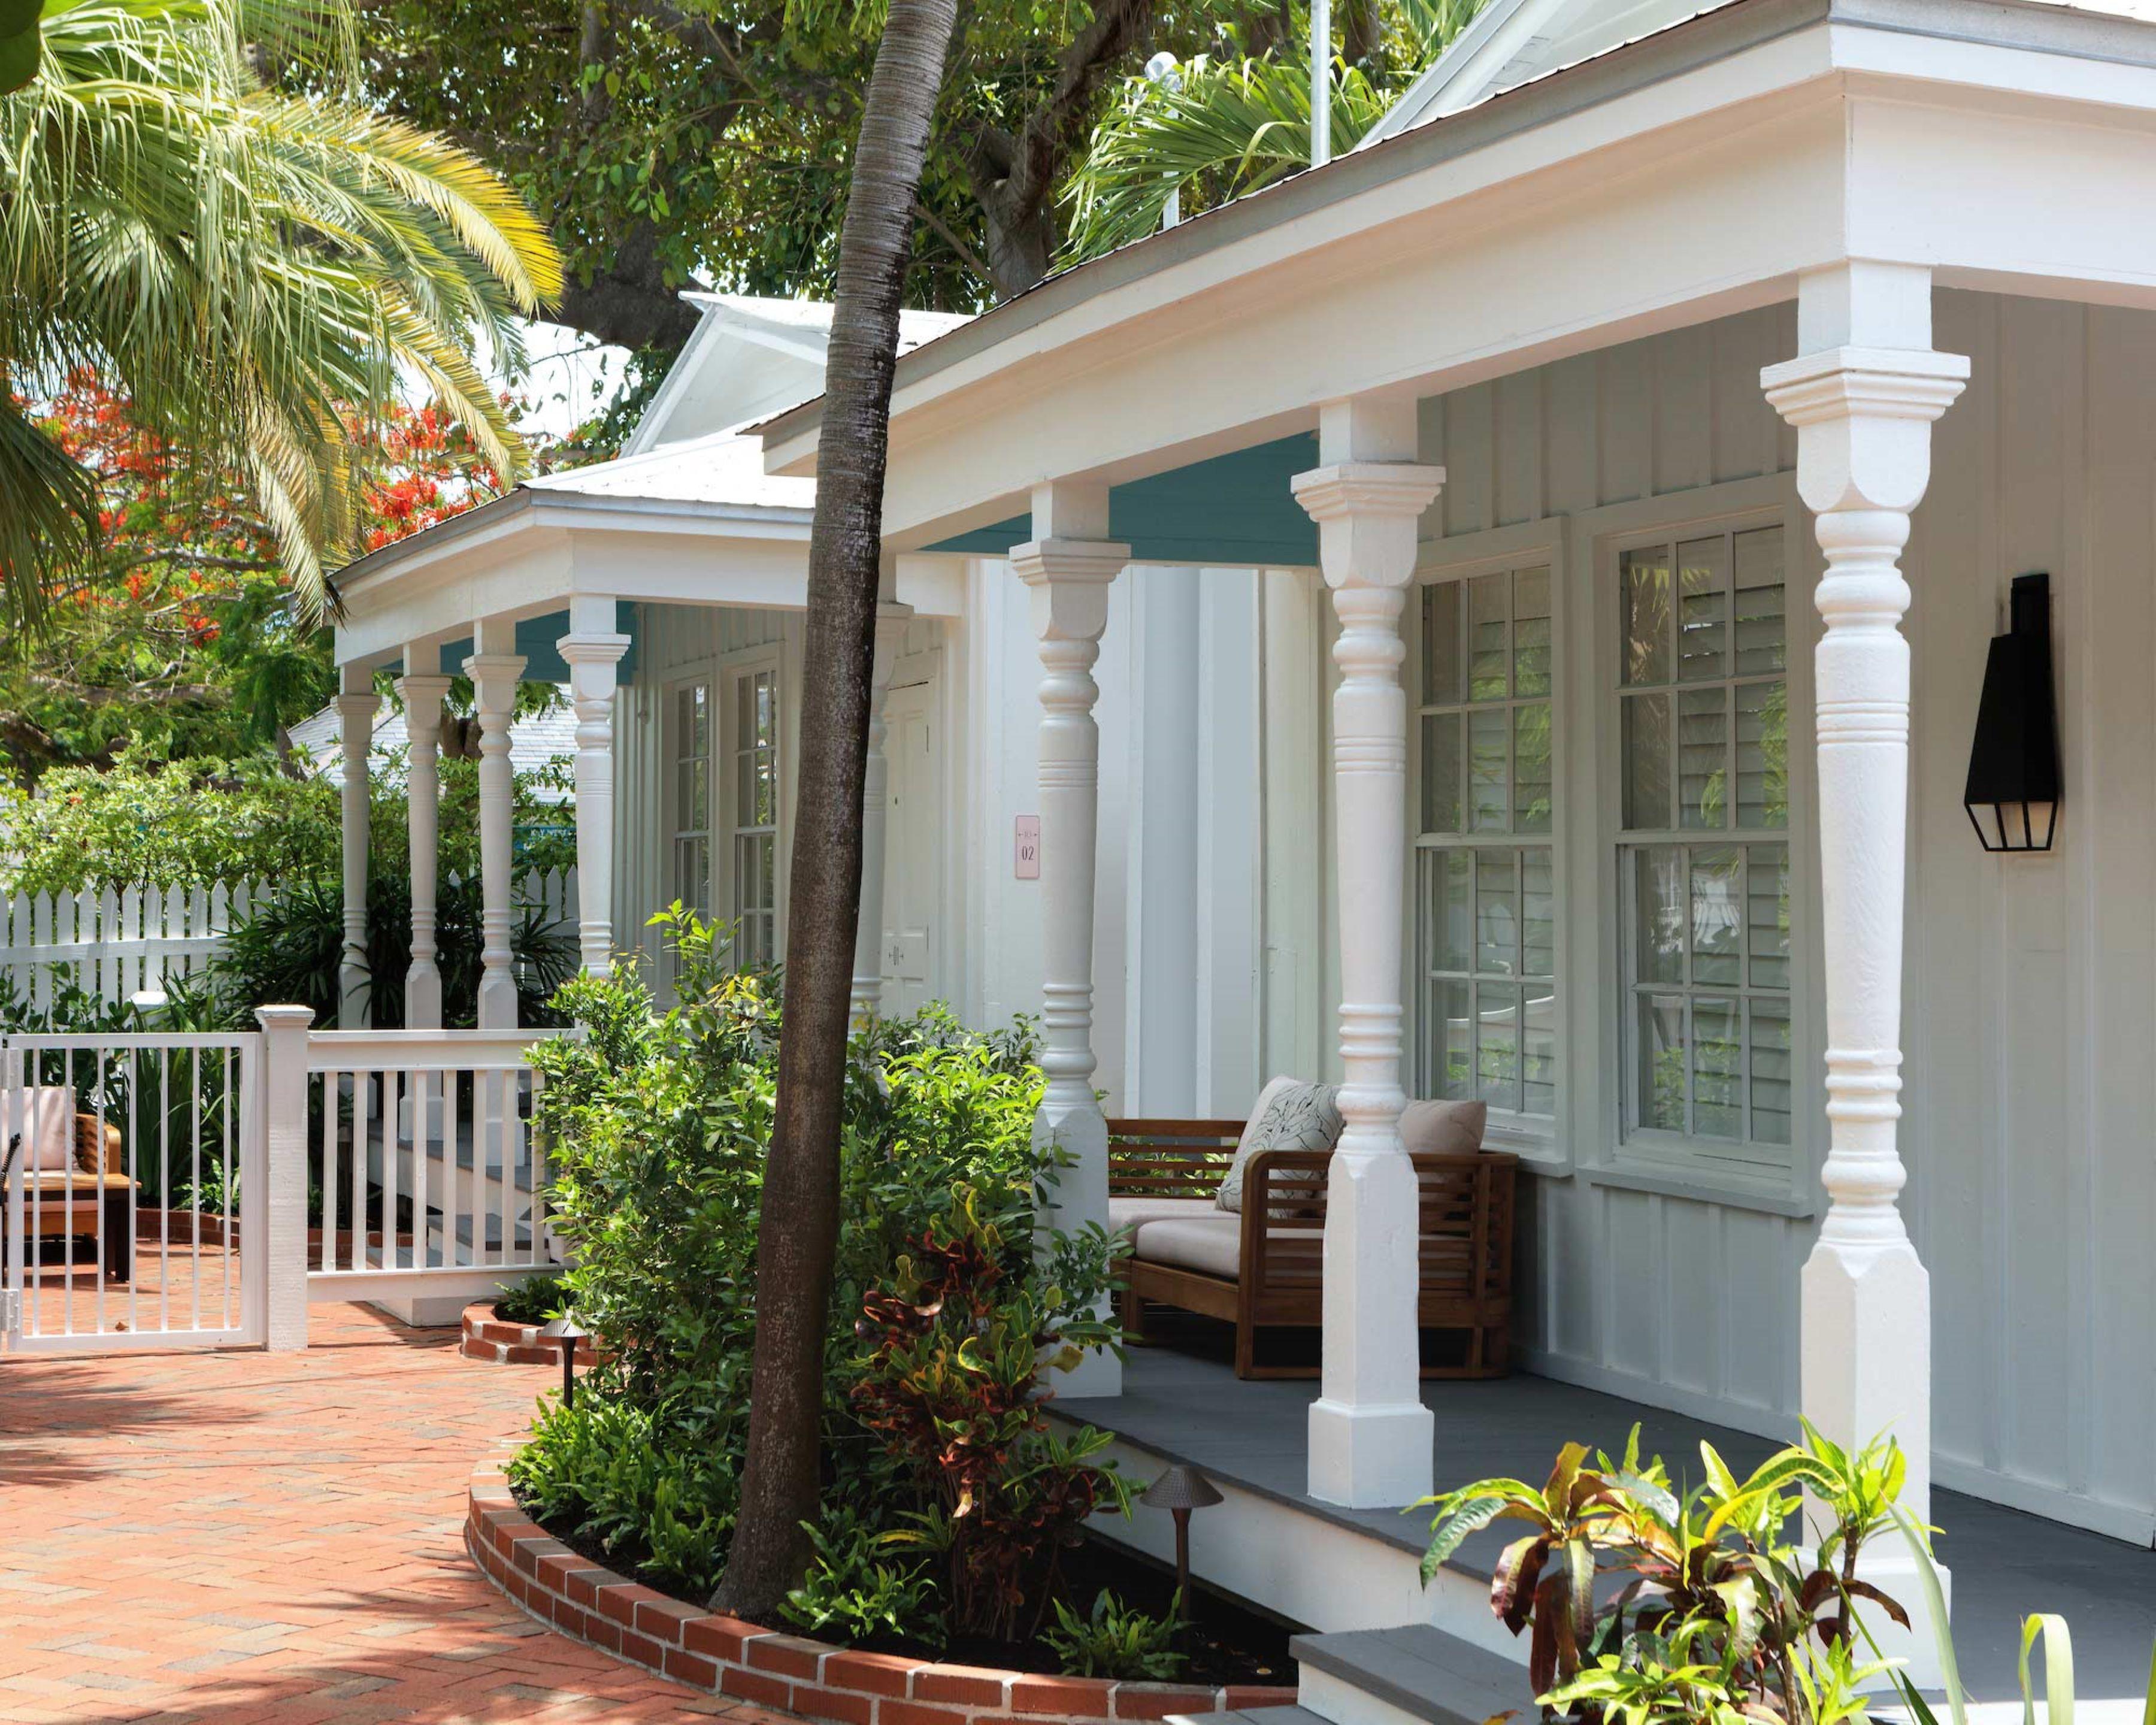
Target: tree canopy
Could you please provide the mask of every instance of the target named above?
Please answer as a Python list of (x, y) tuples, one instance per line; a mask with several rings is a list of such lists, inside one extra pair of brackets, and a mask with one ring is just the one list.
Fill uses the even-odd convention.
[[(506, 13), (486, 0), (369, 0), (363, 11), (368, 82), (392, 110), (455, 138), (506, 173), (534, 207), (551, 212), (570, 275), (557, 316), (603, 340), (642, 350), (678, 347), (694, 321), (676, 295), (696, 275), (733, 292), (829, 296), (855, 132), (884, 13), (879, 0), (543, 0)], [(974, 310), (1032, 286), (1067, 253), (1070, 178), (1098, 126), (1125, 109), (1127, 81), (1155, 50), (1229, 58), (1301, 55), (1308, 28), (1303, 0), (970, 0), (961, 7), (919, 193), (907, 304), (935, 309)], [(1411, 12), (1425, 0), (1360, 0), (1344, 8), (1347, 58), (1393, 65), (1418, 55), (1424, 33)]]

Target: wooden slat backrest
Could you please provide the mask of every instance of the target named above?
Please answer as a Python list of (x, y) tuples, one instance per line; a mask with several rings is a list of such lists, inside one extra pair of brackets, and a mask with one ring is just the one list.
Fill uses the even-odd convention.
[(1245, 1122), (1226, 1120), (1115, 1119), (1108, 1121), (1110, 1192), (1115, 1197), (1211, 1198), (1231, 1163)]

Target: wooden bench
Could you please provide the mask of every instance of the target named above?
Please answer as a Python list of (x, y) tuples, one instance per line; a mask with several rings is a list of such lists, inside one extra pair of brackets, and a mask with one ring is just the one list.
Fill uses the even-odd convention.
[[(1214, 1198), (1232, 1162), (1245, 1122), (1223, 1120), (1116, 1119), (1109, 1121), (1111, 1224), (1132, 1230), (1135, 1250), (1125, 1263), (1120, 1315), (1127, 1336), (1142, 1343), (1148, 1300), (1232, 1322), (1238, 1378), (1314, 1377), (1317, 1368), (1259, 1365), (1255, 1345), (1260, 1329), (1321, 1327), (1326, 1182), (1330, 1151), (1260, 1151), (1246, 1163), (1241, 1213), (1219, 1211)], [(1424, 1377), (1491, 1378), (1509, 1370), (1514, 1188), (1517, 1158), (1504, 1152), (1413, 1155), (1420, 1195), (1419, 1322), (1423, 1329), (1464, 1332), (1463, 1363), (1423, 1368)]]

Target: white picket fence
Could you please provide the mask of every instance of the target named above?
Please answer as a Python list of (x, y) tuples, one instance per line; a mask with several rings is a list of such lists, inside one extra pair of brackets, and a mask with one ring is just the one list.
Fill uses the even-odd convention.
[(231, 886), (182, 887), (141, 886), (59, 895), (19, 895), (0, 901), (0, 970), (17, 994), (41, 1011), (51, 1006), (56, 983), (70, 972), (75, 986), (114, 1005), (205, 968), (222, 947), (226, 933), (274, 891), (266, 882), (242, 882)]
[[(203, 970), (220, 951), (227, 933), (275, 893), (268, 882), (243, 882), (229, 886), (180, 887), (146, 886), (60, 895), (44, 893), (0, 898), (0, 973), (17, 996), (41, 1012), (49, 1007), (59, 980), (69, 976), (75, 986), (114, 1005)], [(567, 923), (572, 940), (578, 913), (577, 871), (572, 869), (528, 871), (516, 884), (519, 903), (540, 906), (549, 920)]]

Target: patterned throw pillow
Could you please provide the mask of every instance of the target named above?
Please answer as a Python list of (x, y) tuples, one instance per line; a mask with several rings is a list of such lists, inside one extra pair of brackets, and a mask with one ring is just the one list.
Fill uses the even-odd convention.
[(1222, 1211), (1240, 1213), (1245, 1167), (1250, 1157), (1265, 1150), (1333, 1150), (1345, 1126), (1337, 1102), (1337, 1086), (1296, 1083), (1284, 1086), (1269, 1084), (1260, 1110), (1240, 1141), (1235, 1161), (1216, 1194), (1216, 1204)]

